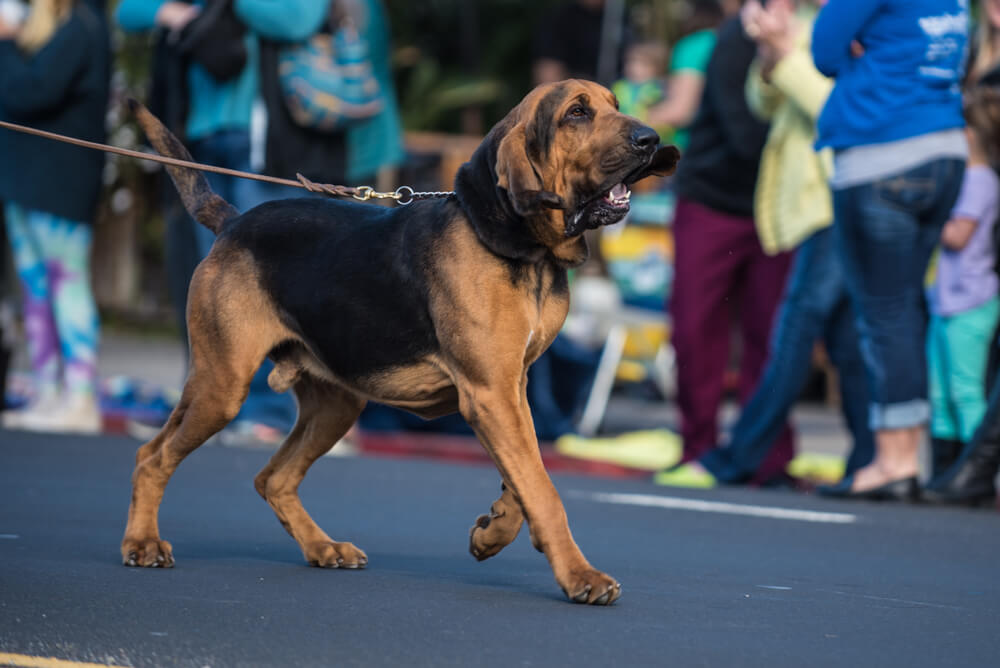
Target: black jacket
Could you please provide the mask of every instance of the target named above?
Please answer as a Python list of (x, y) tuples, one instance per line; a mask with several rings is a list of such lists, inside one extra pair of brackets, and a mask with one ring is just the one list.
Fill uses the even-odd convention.
[(678, 195), (724, 213), (749, 217), (753, 216), (753, 197), (762, 151), (769, 127), (751, 115), (745, 96), (745, 83), (749, 67), (756, 53), (756, 46), (744, 33), (737, 17), (728, 21), (719, 28), (718, 39), (707, 67), (704, 92), (699, 109), (691, 127), (689, 145), (679, 164), (676, 185)]
[[(0, 119), (91, 141), (105, 142), (105, 121), (109, 97), (110, 57), (107, 27), (103, 15), (92, 6), (100, 3), (77, 3), (71, 15), (41, 50), (30, 56), (23, 54), (12, 40), (0, 40)], [(26, 208), (43, 211), (75, 221), (92, 222), (100, 192), (104, 156), (103, 152), (0, 129), (0, 200), (14, 202)]]

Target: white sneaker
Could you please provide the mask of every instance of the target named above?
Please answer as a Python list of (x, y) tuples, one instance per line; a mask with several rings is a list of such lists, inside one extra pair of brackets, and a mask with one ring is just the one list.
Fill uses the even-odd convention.
[(17, 410), (4, 412), (0, 418), (3, 427), (7, 429), (27, 429), (26, 424), (34, 423), (60, 409), (62, 405), (62, 395), (57, 391), (52, 391), (41, 395), (25, 407)]
[(34, 412), (23, 417), (18, 428), (31, 431), (58, 433), (96, 434), (102, 431), (102, 420), (96, 396), (89, 393), (77, 393), (68, 397), (56, 407), (46, 413)]

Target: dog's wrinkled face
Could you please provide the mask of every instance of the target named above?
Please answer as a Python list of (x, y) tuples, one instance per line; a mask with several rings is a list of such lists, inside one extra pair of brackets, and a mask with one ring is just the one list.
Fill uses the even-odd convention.
[(579, 80), (568, 80), (535, 88), (505, 119), (508, 130), (500, 139), (496, 161), (497, 185), (505, 190), (516, 213), (535, 221), (544, 218), (546, 229), (535, 229), (550, 242), (577, 236), (586, 230), (619, 222), (629, 211), (630, 184), (652, 174), (665, 175), (673, 171), (680, 155), (674, 146), (661, 147), (655, 131), (617, 110), (617, 101), (610, 91), (596, 83)]

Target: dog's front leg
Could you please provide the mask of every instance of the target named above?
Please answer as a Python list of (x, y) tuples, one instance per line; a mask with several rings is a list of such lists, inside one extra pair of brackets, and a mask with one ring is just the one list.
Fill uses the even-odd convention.
[(501, 497), (492, 504), (489, 515), (479, 515), (470, 531), (470, 552), (477, 560), (481, 561), (494, 556), (515, 539), (519, 532), (524, 520), (522, 509), (520, 503), (514, 496), (509, 487), (504, 483)]
[(512, 496), (507, 498), (517, 499), (530, 526), (533, 543), (549, 560), (557, 582), (570, 599), (577, 602), (604, 605), (612, 603), (620, 596), (620, 586), (614, 579), (592, 567), (580, 551), (570, 532), (564, 507), (556, 490), (544, 468), (524, 393), (516, 391), (519, 385), (515, 378), (509, 383), (497, 383), (503, 390), (488, 386), (460, 388), (460, 409), (495, 462)]

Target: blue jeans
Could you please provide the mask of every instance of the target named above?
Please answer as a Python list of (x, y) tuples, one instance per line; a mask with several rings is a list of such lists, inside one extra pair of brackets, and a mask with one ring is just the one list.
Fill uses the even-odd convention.
[(853, 447), (847, 462), (847, 473), (870, 463), (874, 453), (874, 441), (866, 419), (868, 400), (864, 366), (858, 345), (854, 319), (844, 275), (835, 252), (833, 228), (826, 228), (813, 234), (798, 248), (770, 345), (770, 355), (758, 386), (744, 407), (732, 430), (728, 447), (710, 450), (699, 460), (720, 482), (741, 483), (752, 479), (784, 425), (790, 411), (808, 381), (815, 342), (822, 338), (839, 374), (842, 410), (853, 439)]
[(834, 192), (835, 229), (838, 253), (847, 278), (847, 286), (857, 314), (858, 330), (870, 393), (869, 426), (874, 430), (911, 428), (927, 423), (930, 415), (925, 347), (926, 315), (924, 300), (924, 279), (929, 260), (957, 197), (963, 176), (964, 160), (943, 158), (930, 161), (900, 174)]
[[(294, 424), (297, 412), (296, 403), (290, 394), (280, 395), (272, 391), (267, 383), (267, 377), (274, 364), (266, 359), (251, 381), (248, 397), (236, 419), (262, 423), (285, 432), (289, 431)], [(250, 158), (250, 138), (247, 130), (227, 130), (214, 133), (193, 143), (190, 148), (195, 161), (242, 171), (251, 171)], [(302, 196), (307, 192), (290, 187), (275, 185), (253, 180), (206, 172), (206, 177), (212, 189), (242, 213), (268, 200)], [(188, 223), (193, 227), (199, 261), (207, 255), (215, 239), (214, 233), (187, 216)]]

